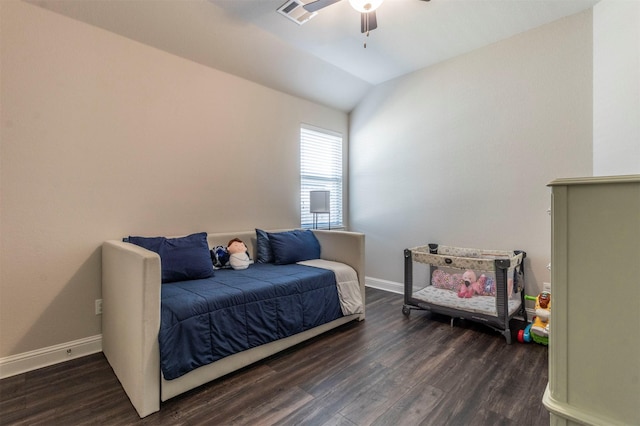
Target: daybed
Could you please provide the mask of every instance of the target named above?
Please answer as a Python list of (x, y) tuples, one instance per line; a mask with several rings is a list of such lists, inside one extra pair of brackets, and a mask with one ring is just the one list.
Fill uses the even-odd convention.
[[(102, 249), (102, 296), (103, 300), (102, 337), (103, 352), (140, 417), (144, 417), (160, 409), (160, 403), (178, 395), (348, 322), (365, 319), (364, 302), (358, 313), (345, 315), (338, 313), (338, 318), (322, 324), (313, 323), (313, 327), (267, 343), (251, 343), (250, 348), (221, 358), (170, 380), (165, 379), (161, 365), (159, 334), (161, 326), (161, 309), (165, 316), (165, 303), (160, 289), (169, 285), (172, 291), (178, 291), (180, 286), (162, 282), (164, 271), (161, 267), (161, 259), (158, 253), (128, 242), (112, 240), (104, 243)], [(364, 301), (364, 234), (340, 231), (312, 230), (320, 245), (320, 258), (340, 266), (349, 265), (358, 274), (354, 284), (356, 294)], [(245, 243), (252, 259), (256, 259), (257, 247), (256, 231), (244, 231), (231, 233), (207, 234), (208, 247), (225, 246), (232, 238), (239, 238)], [(244, 271), (215, 271), (215, 277), (232, 275), (237, 280), (240, 275), (233, 272), (246, 273), (258, 269), (260, 265), (256, 263)], [(204, 288), (204, 280), (197, 280), (193, 282)], [(182, 287), (189, 288), (187, 284), (181, 283)], [(225, 314), (217, 318), (228, 318)], [(294, 268), (298, 265), (285, 265)]]
[(527, 254), (523, 251), (488, 250), (453, 247), (435, 244), (430, 244), (404, 250), (405, 277), (403, 314), (409, 316), (411, 309), (422, 309), (449, 316), (453, 326), (453, 318), (463, 318), (482, 323), (501, 333), (509, 345), (512, 339), (509, 322), (514, 316), (520, 314), (526, 321), (526, 313), (524, 301), (524, 260)]

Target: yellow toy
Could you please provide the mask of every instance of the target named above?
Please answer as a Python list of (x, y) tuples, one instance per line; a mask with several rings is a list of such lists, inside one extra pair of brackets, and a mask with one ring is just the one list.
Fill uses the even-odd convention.
[(520, 330), (518, 337), (519, 342), (529, 342), (532, 340), (537, 343), (548, 345), (549, 325), (551, 310), (551, 292), (543, 291), (536, 297), (526, 295), (524, 299), (536, 301), (535, 308), (536, 315), (534, 318), (533, 323), (528, 325), (524, 330)]
[[(549, 292), (543, 291), (536, 299), (536, 303), (535, 308), (536, 316), (531, 328), (531, 334), (539, 336), (547, 340), (543, 343), (548, 344), (549, 328), (549, 324), (551, 309), (551, 296)], [(536, 338), (534, 336), (533, 340), (537, 342)]]

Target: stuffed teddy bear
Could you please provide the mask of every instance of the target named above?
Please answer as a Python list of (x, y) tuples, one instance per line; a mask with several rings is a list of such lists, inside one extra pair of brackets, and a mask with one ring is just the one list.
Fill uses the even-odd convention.
[(484, 286), (486, 282), (486, 277), (484, 274), (477, 278), (475, 272), (471, 270), (467, 270), (462, 276), (463, 281), (460, 285), (458, 289), (458, 297), (463, 298), (471, 298), (475, 294), (482, 295), (484, 291)]
[(487, 295), (491, 294), (487, 290), (487, 282), (488, 282), (487, 278), (485, 274), (481, 274), (480, 277), (478, 277), (476, 285), (476, 293), (479, 295)]
[(237, 238), (233, 238), (235, 239), (230, 240), (227, 246), (227, 250), (229, 254), (229, 262), (231, 266), (234, 270), (238, 270), (247, 269), (252, 262), (248, 254), (247, 248), (244, 242)]
[(229, 254), (227, 250), (226, 246), (219, 245), (211, 250), (211, 256), (213, 263), (215, 269), (222, 269), (231, 268), (231, 265), (229, 263)]

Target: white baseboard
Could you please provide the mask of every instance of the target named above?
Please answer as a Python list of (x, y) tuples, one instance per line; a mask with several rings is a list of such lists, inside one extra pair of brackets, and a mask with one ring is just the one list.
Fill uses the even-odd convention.
[(2, 379), (55, 364), (60, 363), (102, 351), (102, 335), (93, 336), (28, 352), (7, 357), (0, 358), (0, 379)]
[(391, 281), (384, 280), (370, 277), (365, 277), (365, 286), (399, 294), (404, 294), (404, 284)]

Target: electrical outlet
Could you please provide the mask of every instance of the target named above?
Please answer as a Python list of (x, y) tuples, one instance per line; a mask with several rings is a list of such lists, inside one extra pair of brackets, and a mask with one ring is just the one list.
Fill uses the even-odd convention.
[(101, 315), (102, 313), (102, 299), (96, 299), (95, 302), (95, 315)]
[(551, 283), (545, 282), (543, 282), (543, 291), (551, 292)]

